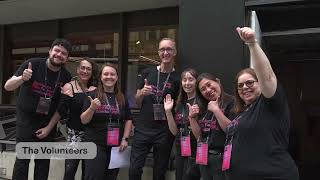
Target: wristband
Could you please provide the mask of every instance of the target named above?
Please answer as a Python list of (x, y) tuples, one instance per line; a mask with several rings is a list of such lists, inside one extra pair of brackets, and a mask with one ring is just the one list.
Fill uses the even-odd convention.
[(122, 140), (124, 140), (128, 142), (129, 138), (124, 138), (126, 137), (122, 138)]
[(255, 38), (255, 40), (251, 42), (245, 42), (246, 45), (252, 45), (258, 42)]

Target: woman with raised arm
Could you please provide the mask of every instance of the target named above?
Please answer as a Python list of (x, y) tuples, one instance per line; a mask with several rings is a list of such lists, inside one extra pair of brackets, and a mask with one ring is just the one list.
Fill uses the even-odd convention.
[(174, 116), (172, 113), (172, 109), (174, 106), (174, 100), (172, 99), (170, 94), (167, 94), (164, 100), (164, 108), (166, 113), (169, 129), (172, 134), (176, 137), (175, 149), (176, 171), (176, 180), (199, 180), (200, 176), (199, 167), (193, 163), (195, 158), (196, 142), (195, 138), (191, 132), (191, 130), (188, 118), (189, 111), (187, 104), (188, 103), (192, 105), (195, 104), (195, 100), (196, 79), (198, 75), (194, 69), (188, 68), (181, 73), (181, 83), (178, 98), (176, 101), (175, 112)]
[(89, 94), (89, 98), (84, 102), (83, 111), (81, 115), (81, 121), (84, 125), (84, 138), (86, 142), (94, 142), (97, 146), (97, 156), (93, 159), (85, 159), (85, 180), (116, 180), (119, 169), (108, 169), (111, 155), (111, 148), (114, 146), (120, 146), (119, 151), (124, 151), (128, 145), (128, 140), (132, 127), (132, 119), (129, 107), (128, 102), (124, 95), (120, 90), (118, 86), (118, 74), (116, 66), (112, 64), (105, 64), (102, 68), (99, 74), (100, 78), (97, 89), (96, 91)]
[(238, 28), (237, 29), (240, 37), (249, 48), (252, 61), (253, 69), (248, 68), (242, 70), (236, 75), (234, 88), (235, 94), (235, 110), (238, 115), (227, 127), (227, 140), (225, 146), (225, 150), (223, 166), (231, 180), (241, 179), (252, 180), (299, 180), (299, 175), (295, 163), (287, 151), (289, 139), (289, 134), (290, 122), (288, 105), (284, 90), (279, 83), (267, 57), (257, 42), (255, 32), (249, 27)]

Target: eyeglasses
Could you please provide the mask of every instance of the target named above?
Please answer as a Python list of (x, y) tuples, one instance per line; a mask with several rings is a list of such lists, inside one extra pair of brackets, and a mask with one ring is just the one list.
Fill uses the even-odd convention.
[(160, 53), (165, 53), (166, 52), (170, 54), (173, 54), (175, 50), (171, 48), (162, 48), (157, 51)]
[(80, 70), (85, 71), (85, 70), (88, 71), (92, 71), (92, 68), (83, 66), (80, 66)]
[(254, 80), (248, 80), (243, 83), (238, 83), (237, 86), (238, 91), (239, 90), (243, 89), (244, 85), (245, 85), (250, 88), (253, 87), (254, 83), (254, 82), (258, 82)]

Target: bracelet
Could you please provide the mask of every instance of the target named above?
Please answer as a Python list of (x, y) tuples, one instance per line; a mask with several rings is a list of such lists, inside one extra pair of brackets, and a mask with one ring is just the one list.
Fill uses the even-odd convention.
[(255, 40), (251, 42), (245, 42), (246, 45), (252, 45), (258, 42), (255, 38)]
[(128, 142), (129, 138), (124, 138), (126, 137), (122, 138), (122, 140), (124, 140)]

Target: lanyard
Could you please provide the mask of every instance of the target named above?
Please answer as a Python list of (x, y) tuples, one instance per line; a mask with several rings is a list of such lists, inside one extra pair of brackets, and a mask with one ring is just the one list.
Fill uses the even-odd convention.
[[(109, 117), (109, 123), (113, 122), (111, 121), (112, 117), (112, 112), (111, 105), (108, 99), (108, 95), (106, 95), (106, 100), (107, 106), (109, 109), (109, 114), (108, 119)], [(120, 115), (120, 110), (119, 105), (116, 98), (115, 99), (117, 110), (117, 111)], [(119, 118), (117, 118), (117, 121), (119, 125)], [(111, 96), (110, 97), (111, 99)]]
[[(47, 75), (48, 61), (46, 61), (45, 72), (45, 86), (46, 90), (45, 94), (45, 98), (47, 98), (47, 91), (48, 93), (47, 83), (48, 79), (47, 81)], [(58, 74), (55, 84), (53, 91), (53, 94), (55, 92), (58, 82), (58, 81), (60, 78), (61, 68), (58, 73)]]
[(159, 92), (159, 88), (160, 74), (161, 68), (159, 67), (157, 79), (157, 87), (156, 91), (157, 89), (156, 96), (156, 100), (159, 105), (161, 99), (160, 97), (160, 91), (161, 93), (162, 95), (165, 89), (165, 87), (168, 81), (171, 74), (172, 70), (170, 72), (167, 76), (162, 88), (161, 92), (160, 90)]
[(245, 109), (245, 110), (235, 117), (233, 121), (227, 126), (226, 133), (226, 140), (225, 144), (230, 143), (232, 140), (235, 133), (240, 120), (245, 113), (249, 111), (248, 110), (252, 107), (252, 104)]

